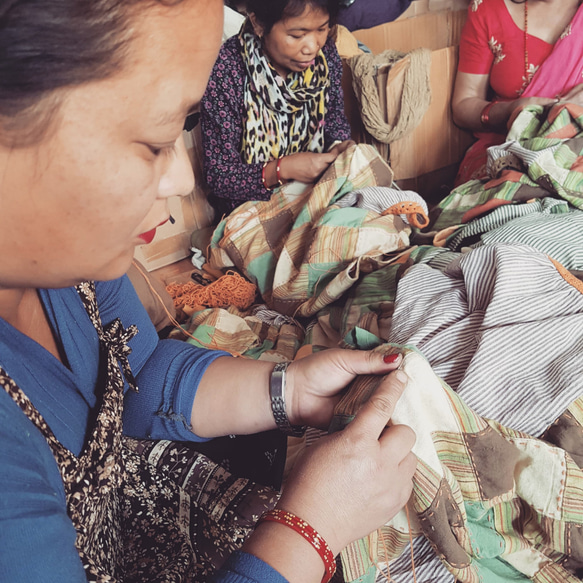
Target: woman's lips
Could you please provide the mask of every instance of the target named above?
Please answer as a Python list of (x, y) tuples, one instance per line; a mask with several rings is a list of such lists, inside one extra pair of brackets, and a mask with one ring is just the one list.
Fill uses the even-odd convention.
[(144, 241), (144, 244), (148, 244), (151, 243), (155, 236), (157, 228), (161, 226), (166, 223), (168, 219), (163, 220), (158, 226), (146, 232), (139, 235), (138, 237)]
[(300, 61), (296, 61), (297, 65), (302, 68), (307, 68), (315, 64), (315, 59), (313, 59), (309, 61), (303, 61), (305, 62)]
[(146, 232), (139, 235), (139, 238), (143, 240), (145, 244), (147, 244), (151, 243), (155, 236), (157, 228), (150, 229), (152, 230)]

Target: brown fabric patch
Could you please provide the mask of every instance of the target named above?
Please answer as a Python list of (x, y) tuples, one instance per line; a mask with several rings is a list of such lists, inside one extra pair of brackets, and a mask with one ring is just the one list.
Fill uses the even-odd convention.
[(242, 256), (237, 248), (230, 239), (225, 245), (224, 248), (235, 265), (242, 273), (245, 273), (244, 268), (245, 270), (245, 262)]
[(376, 158), (371, 161), (370, 167), (376, 180), (378, 185), (383, 185), (390, 186), (392, 183), (394, 174), (391, 168), (380, 158)]
[(539, 187), (532, 186), (527, 184), (522, 184), (519, 188), (513, 195), (512, 201), (516, 203), (524, 203), (534, 199), (544, 198), (548, 196), (548, 192), (544, 190)]
[(581, 159), (583, 156), (580, 156), (581, 152), (583, 152), (583, 136), (579, 136), (568, 140), (565, 144), (571, 150), (579, 157), (574, 164), (570, 169), (570, 171), (575, 171), (579, 172), (583, 171), (581, 167)]
[(457, 528), (463, 528), (463, 516), (454, 500), (448, 483), (442, 479), (436, 496), (431, 505), (424, 511), (417, 515), (424, 534), (431, 543), (437, 553), (451, 565), (459, 569), (469, 566), (471, 562), (471, 558), (459, 543), (452, 529)]
[(552, 179), (548, 174), (544, 174), (537, 179), (536, 182), (538, 184), (548, 192), (554, 196), (559, 198), (558, 192)]
[(474, 434), (464, 434), (464, 440), (470, 456), (480, 491), (484, 499), (490, 499), (512, 490), (514, 483), (514, 471), (518, 457), (518, 451), (511, 443), (507, 441), (498, 433), (494, 431), (492, 427), (489, 426), (482, 431)]
[(272, 251), (278, 256), (287, 239), (287, 237), (290, 232), (294, 222), (294, 213), (288, 208), (276, 214), (273, 218), (267, 219), (262, 221), (262, 225), (265, 233), (265, 237)]
[(574, 417), (567, 411), (566, 411), (549, 427), (540, 438), (568, 452), (577, 465), (583, 469), (583, 429)]
[(583, 566), (583, 526), (579, 524), (568, 523), (566, 528), (567, 546), (567, 551), (572, 567), (575, 567), (576, 571), (580, 571)]

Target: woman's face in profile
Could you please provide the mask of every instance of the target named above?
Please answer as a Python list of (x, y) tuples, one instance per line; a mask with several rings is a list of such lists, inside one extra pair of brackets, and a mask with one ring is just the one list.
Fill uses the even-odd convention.
[(136, 246), (152, 238), (152, 230), (168, 218), (167, 202), (168, 196), (189, 194), (193, 187), (193, 174), (181, 137), (186, 114), (198, 106), (219, 49), (223, 21), (222, 0), (184, 0), (173, 6), (155, 5), (137, 9), (139, 15), (135, 23), (136, 37), (129, 45), (128, 59), (122, 71), (107, 79), (75, 87), (67, 91), (55, 123), (44, 140), (31, 146), (10, 149), (0, 146), (0, 247), (15, 250), (0, 257), (0, 286), (61, 287), (86, 279), (110, 279), (122, 275), (129, 267)]
[(268, 34), (263, 36), (263, 47), (274, 67), (280, 75), (285, 76), (291, 71), (298, 72), (307, 69), (314, 61), (319, 50), (323, 47), (327, 40), (329, 31), (329, 14), (319, 7), (307, 6), (301, 15), (282, 20), (276, 23)]

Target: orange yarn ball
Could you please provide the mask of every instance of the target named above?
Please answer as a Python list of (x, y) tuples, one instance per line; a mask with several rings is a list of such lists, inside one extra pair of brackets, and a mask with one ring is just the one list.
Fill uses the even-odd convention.
[(191, 282), (180, 284), (175, 283), (169, 284), (166, 288), (173, 300), (176, 307), (180, 309), (188, 308), (192, 309), (201, 306), (215, 308), (224, 308), (233, 306), (241, 310), (249, 308), (255, 300), (257, 287), (235, 272), (229, 271), (211, 284), (205, 286)]

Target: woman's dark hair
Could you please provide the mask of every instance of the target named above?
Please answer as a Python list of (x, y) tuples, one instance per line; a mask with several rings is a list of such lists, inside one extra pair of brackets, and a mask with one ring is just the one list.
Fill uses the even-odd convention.
[(0, 140), (10, 137), (11, 144), (39, 140), (60, 102), (58, 90), (109, 77), (120, 69), (127, 53), (126, 48), (131, 37), (134, 13), (131, 9), (138, 4), (174, 4), (181, 0), (0, 0)]
[(246, 5), (246, 9), (247, 13), (254, 13), (258, 22), (264, 29), (265, 34), (270, 32), (274, 24), (284, 19), (301, 15), (307, 7), (312, 7), (319, 8), (329, 14), (330, 18), (330, 24), (334, 25), (339, 9), (339, 0), (247, 0)]

